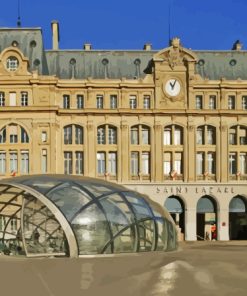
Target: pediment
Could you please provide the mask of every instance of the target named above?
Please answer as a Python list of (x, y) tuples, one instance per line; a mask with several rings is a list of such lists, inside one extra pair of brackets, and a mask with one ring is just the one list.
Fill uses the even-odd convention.
[(154, 55), (153, 60), (155, 62), (166, 62), (172, 69), (177, 66), (184, 65), (186, 61), (187, 62), (193, 62), (195, 63), (198, 59), (195, 53), (181, 46), (179, 38), (174, 38), (171, 43), (171, 46), (160, 51)]
[(16, 47), (9, 47), (7, 48), (1, 52), (0, 57), (0, 75), (11, 76), (32, 75), (28, 70), (29, 63), (28, 58), (26, 58), (20, 50)]

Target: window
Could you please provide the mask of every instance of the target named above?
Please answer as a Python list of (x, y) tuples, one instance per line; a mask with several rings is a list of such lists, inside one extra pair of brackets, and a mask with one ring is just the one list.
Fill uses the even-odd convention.
[(47, 151), (46, 149), (42, 149), (41, 162), (41, 170), (43, 174), (46, 173), (47, 173)]
[(18, 59), (15, 57), (12, 56), (8, 58), (6, 62), (6, 66), (7, 70), (12, 71), (16, 71), (18, 69), (19, 63)]
[(144, 126), (142, 126), (142, 144), (144, 145), (148, 145), (150, 144), (149, 133), (149, 128), (148, 128)]
[(174, 132), (174, 145), (181, 145), (182, 143), (182, 132), (181, 128), (175, 127)]
[(137, 152), (131, 152), (131, 175), (134, 176), (138, 176), (139, 172), (139, 153)]
[(213, 127), (207, 126), (207, 142), (209, 145), (213, 145), (217, 144), (215, 142), (215, 129)]
[(97, 173), (100, 175), (105, 174), (106, 170), (105, 152), (98, 152), (97, 155)]
[(235, 128), (231, 128), (233, 129), (230, 129), (229, 134), (229, 144), (232, 145), (236, 145), (237, 143), (236, 129)]
[(76, 125), (74, 126), (75, 130), (75, 144), (79, 145), (82, 144), (83, 144), (83, 131), (82, 127)]
[(202, 152), (197, 152), (196, 163), (196, 167), (197, 175), (201, 175), (203, 174), (205, 170), (204, 169), (204, 153)]
[(196, 109), (202, 109), (202, 102), (203, 98), (202, 95), (197, 95), (196, 98)]
[(97, 130), (97, 143), (100, 144), (106, 144), (105, 129), (104, 127), (99, 127)]
[(243, 126), (233, 126), (235, 127), (231, 127), (229, 131), (229, 144), (232, 145), (247, 145), (247, 128)]
[(182, 174), (182, 153), (175, 153), (174, 169), (177, 173), (178, 174)]
[(10, 152), (10, 172), (13, 173), (17, 172), (18, 170), (18, 159), (17, 152)]
[(28, 174), (29, 172), (29, 152), (27, 151), (21, 151), (21, 174)]
[(215, 127), (206, 125), (204, 126), (199, 126), (196, 131), (196, 143), (199, 145), (215, 145), (216, 143), (216, 131)]
[(83, 109), (84, 107), (84, 96), (82, 95), (77, 95), (77, 109)]
[(1, 215), (0, 215), (0, 231), (3, 231), (6, 225), (6, 217)]
[(47, 141), (47, 132), (46, 131), (42, 131), (41, 135), (41, 139), (42, 143), (46, 143)]
[(172, 125), (164, 128), (163, 141), (164, 145), (182, 145), (183, 143), (183, 132), (182, 128), (176, 125)]
[(171, 153), (169, 152), (165, 152), (164, 155), (164, 162), (163, 167), (164, 171), (164, 175), (169, 175), (172, 169), (171, 166)]
[(197, 144), (200, 145), (204, 144), (204, 129), (202, 128), (198, 128), (197, 131), (196, 135), (197, 137)]
[(164, 130), (164, 145), (171, 145), (171, 129), (170, 127), (166, 127)]
[(247, 174), (247, 154), (246, 152), (244, 153), (240, 153), (240, 173), (243, 174)]
[(146, 109), (150, 109), (150, 104), (151, 106), (150, 101), (150, 96), (148, 95), (144, 95), (143, 100), (143, 108)]
[(5, 106), (5, 93), (4, 92), (0, 92), (0, 105), (1, 107)]
[(239, 134), (239, 141), (240, 145), (246, 145), (247, 143), (247, 129), (243, 127), (240, 127), (238, 132)]
[(64, 152), (64, 173), (67, 174), (72, 174), (72, 152)]
[(129, 100), (130, 108), (131, 109), (136, 109), (137, 107), (137, 101), (136, 96), (130, 96)]
[(228, 97), (228, 108), (229, 110), (234, 109), (235, 109), (235, 96), (232, 95)]
[(16, 93), (12, 92), (9, 94), (9, 106), (16, 106)]
[(108, 130), (108, 144), (117, 144), (117, 129), (113, 127), (109, 127)]
[(83, 174), (83, 152), (76, 151), (78, 152), (74, 153), (76, 154), (76, 174)]
[(243, 96), (242, 99), (242, 108), (243, 110), (247, 110), (247, 96)]
[(117, 95), (110, 95), (110, 108), (112, 109), (116, 109), (117, 107)]
[(28, 93), (26, 92), (21, 92), (21, 106), (28, 106)]
[(209, 174), (215, 174), (215, 153), (213, 152), (209, 152), (207, 155), (207, 170)]
[(131, 144), (134, 145), (138, 145), (139, 143), (138, 128), (139, 127), (131, 127)]
[(6, 127), (5, 127), (1, 129), (0, 134), (0, 144), (7, 142), (6, 141)]
[(216, 109), (216, 96), (214, 95), (210, 95), (209, 98), (209, 109)]
[(10, 125), (9, 128), (10, 139), (10, 143), (17, 143), (18, 141), (18, 130), (17, 125)]
[(108, 157), (108, 171), (110, 175), (115, 176), (116, 176), (117, 172), (117, 153), (115, 152), (109, 152)]
[(24, 128), (21, 127), (21, 143), (29, 143), (29, 138), (27, 133)]
[(63, 95), (63, 108), (65, 109), (69, 109), (70, 107), (70, 96), (68, 95)]
[(237, 173), (237, 153), (233, 152), (235, 153), (230, 153), (229, 156), (229, 174), (232, 175)]
[(99, 109), (103, 109), (103, 95), (97, 95), (96, 100), (96, 108)]
[(6, 172), (6, 152), (0, 151), (0, 174), (5, 174)]
[(70, 125), (71, 126), (64, 127), (64, 143), (65, 145), (70, 144), (72, 144), (72, 126)]
[(150, 174), (150, 153), (148, 152), (142, 152), (142, 160), (141, 158), (142, 164), (142, 171), (141, 171), (143, 175), (147, 175)]

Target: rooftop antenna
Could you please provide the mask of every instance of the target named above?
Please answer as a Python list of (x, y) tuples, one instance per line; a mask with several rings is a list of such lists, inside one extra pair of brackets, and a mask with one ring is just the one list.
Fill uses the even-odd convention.
[(21, 23), (20, 12), (20, 0), (18, 0), (18, 16), (17, 23), (17, 27), (21, 27)]
[(168, 45), (170, 45), (171, 41), (171, 8), (172, 0), (169, 0), (168, 15)]

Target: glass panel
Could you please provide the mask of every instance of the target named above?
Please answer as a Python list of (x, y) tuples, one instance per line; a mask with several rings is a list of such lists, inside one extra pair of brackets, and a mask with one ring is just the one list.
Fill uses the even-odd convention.
[(168, 235), (167, 246), (166, 251), (171, 251), (176, 249), (177, 245), (176, 236), (176, 232), (175, 227), (170, 221), (166, 221), (168, 230)]
[(134, 212), (135, 215), (138, 220), (149, 217), (153, 217), (152, 213), (149, 207), (145, 201), (142, 197), (135, 197), (135, 194), (130, 192), (126, 192), (128, 193), (124, 193), (127, 199), (130, 203), (133, 208)]
[(106, 170), (105, 154), (104, 152), (101, 152), (97, 153), (97, 170), (98, 174), (105, 174)]
[(0, 143), (5, 143), (6, 141), (6, 130), (5, 126), (2, 130), (1, 128), (0, 135)]
[(54, 253), (63, 255), (68, 254), (68, 244), (66, 240), (65, 235), (60, 225), (50, 210), (39, 201), (36, 198), (30, 197), (25, 199), (23, 216), (24, 214), (24, 221), (23, 226), (24, 230), (24, 237), (28, 254), (52, 254)]
[(97, 143), (100, 144), (104, 144), (106, 143), (105, 132), (105, 127), (99, 127), (97, 130)]
[(113, 127), (109, 127), (108, 132), (108, 140), (109, 144), (117, 144), (117, 129)]
[(142, 155), (142, 174), (146, 175), (150, 174), (150, 153), (148, 152), (143, 152)]
[(95, 203), (85, 209), (80, 213), (76, 217), (72, 222), (72, 227), (75, 233), (79, 248), (79, 255), (90, 254), (98, 254), (103, 252), (103, 248), (110, 239), (110, 235), (109, 226), (107, 222), (106, 218), (103, 213)]
[(165, 128), (164, 131), (164, 143), (162, 144), (167, 145), (171, 145), (171, 128)]
[(204, 154), (202, 152), (198, 152), (200, 153), (197, 153), (196, 158), (197, 156), (196, 163), (197, 175), (202, 175), (204, 172), (204, 158), (203, 160)]
[(136, 176), (138, 175), (139, 171), (139, 153), (137, 152), (131, 152), (131, 175)]
[(230, 153), (229, 156), (229, 174), (236, 174), (237, 170), (237, 154), (235, 153)]
[(108, 171), (111, 175), (116, 176), (117, 170), (117, 153), (115, 152), (109, 152), (108, 157)]
[(83, 144), (83, 131), (82, 127), (76, 126), (75, 127), (75, 144)]
[(148, 128), (144, 128), (143, 126), (142, 131), (142, 144), (144, 145), (148, 145), (150, 144), (149, 137), (149, 130)]
[(77, 150), (76, 155), (76, 174), (83, 174), (83, 152), (78, 152)]
[(136, 236), (135, 227), (132, 225), (124, 231), (119, 234), (114, 240), (114, 253), (120, 253), (131, 252), (135, 252), (135, 246)]
[(0, 174), (5, 174), (6, 172), (6, 153), (2, 151), (0, 151)]
[(72, 152), (64, 152), (64, 173), (67, 174), (72, 174)]
[(140, 240), (139, 245), (139, 251), (142, 252), (147, 251), (151, 251), (153, 246), (154, 246), (155, 235), (155, 225), (153, 220), (145, 220), (147, 221), (140, 222), (138, 223), (139, 229), (139, 236)]
[(131, 144), (137, 145), (139, 144), (138, 133), (138, 129), (137, 127), (133, 127), (132, 129), (131, 127)]
[(156, 250), (159, 251), (165, 251), (167, 249), (168, 237), (167, 223), (166, 223), (165, 219), (161, 218), (156, 218), (156, 222), (158, 233), (157, 247)]
[(72, 144), (72, 126), (68, 126), (64, 128), (64, 143), (65, 145), (70, 144)]
[(55, 188), (47, 194), (47, 197), (54, 202), (63, 213), (69, 221), (71, 221), (76, 213), (92, 199), (88, 196), (88, 194), (78, 187), (74, 186), (75, 185), (67, 184), (65, 183), (56, 188)]

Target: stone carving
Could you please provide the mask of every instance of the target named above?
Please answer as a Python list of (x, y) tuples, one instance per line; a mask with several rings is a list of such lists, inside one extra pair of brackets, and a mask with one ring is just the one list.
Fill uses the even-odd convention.
[(169, 66), (173, 69), (174, 67), (179, 65), (183, 65), (183, 57), (182, 52), (180, 48), (180, 40), (179, 38), (175, 38), (173, 39), (172, 40), (172, 46), (168, 53), (168, 60)]

